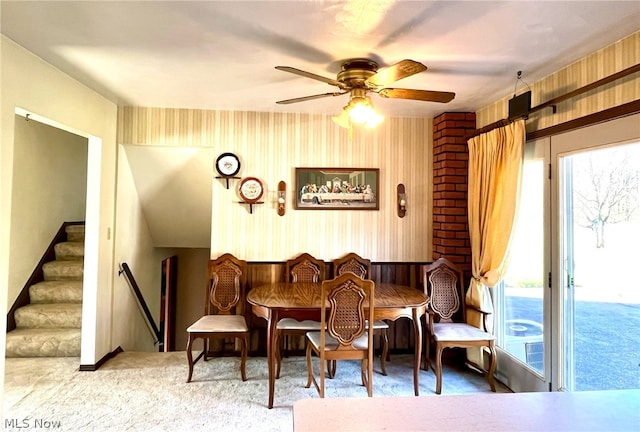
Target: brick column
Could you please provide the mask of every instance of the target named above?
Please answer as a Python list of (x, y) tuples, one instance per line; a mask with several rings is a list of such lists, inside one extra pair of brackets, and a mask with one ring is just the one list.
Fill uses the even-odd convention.
[(468, 225), (467, 188), (468, 166), (468, 148), (465, 137), (468, 133), (476, 128), (476, 118), (475, 113), (457, 113), (444, 113), (434, 118), (433, 125), (433, 259), (444, 257), (457, 264), (462, 268), (467, 279), (471, 272), (471, 254)]

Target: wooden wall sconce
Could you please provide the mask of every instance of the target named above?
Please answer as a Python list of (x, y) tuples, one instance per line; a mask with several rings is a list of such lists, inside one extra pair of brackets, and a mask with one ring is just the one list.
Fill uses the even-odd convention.
[(398, 217), (402, 218), (405, 216), (406, 212), (406, 197), (405, 188), (404, 184), (398, 184), (397, 187), (397, 209)]
[(285, 212), (286, 200), (286, 184), (284, 181), (280, 181), (278, 185), (277, 198), (277, 211), (279, 216), (284, 216)]

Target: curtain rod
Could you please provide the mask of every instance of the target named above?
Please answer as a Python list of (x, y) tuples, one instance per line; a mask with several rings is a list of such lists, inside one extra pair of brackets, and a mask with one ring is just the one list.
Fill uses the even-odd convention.
[(591, 125), (624, 117), (640, 113), (640, 98), (631, 102), (620, 105), (577, 118), (545, 128), (526, 133), (526, 141), (537, 139)]
[(540, 110), (547, 107), (552, 107), (555, 114), (556, 108), (556, 104), (614, 81), (640, 71), (640, 64), (635, 65), (630, 67), (572, 91), (531, 108), (527, 114), (500, 120), (475, 130), (465, 137), (467, 140), (479, 135), (490, 131), (497, 128), (505, 126), (521, 118), (527, 119), (529, 114)]
[(502, 119), (487, 125), (481, 128), (476, 129), (466, 136), (466, 141), (481, 134), (489, 132), (493, 130), (510, 124), (522, 118), (527, 119), (527, 115), (519, 115), (521, 116), (511, 117), (506, 119)]

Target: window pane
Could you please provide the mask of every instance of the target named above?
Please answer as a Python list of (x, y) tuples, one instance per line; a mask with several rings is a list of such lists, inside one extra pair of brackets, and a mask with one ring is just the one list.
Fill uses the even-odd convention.
[(524, 166), (520, 209), (511, 248), (511, 257), (509, 267), (503, 283), (504, 302), (499, 325), (499, 345), (515, 358), (541, 374), (544, 370), (543, 321), (543, 289), (545, 285), (544, 268), (544, 191), (545, 167), (543, 159), (526, 160)]

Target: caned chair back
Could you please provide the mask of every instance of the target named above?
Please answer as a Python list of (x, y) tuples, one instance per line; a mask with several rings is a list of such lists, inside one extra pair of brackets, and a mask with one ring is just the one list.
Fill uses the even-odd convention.
[(225, 254), (217, 259), (209, 261), (208, 270), (207, 294), (205, 314), (210, 314), (214, 313), (223, 314), (242, 314), (244, 307), (244, 294), (246, 275), (246, 262), (237, 259), (230, 254)]
[(429, 306), (432, 311), (437, 314), (442, 321), (447, 321), (464, 322), (465, 310), (464, 306), (463, 279), (462, 271), (454, 264), (445, 258), (440, 258), (431, 264), (424, 267), (424, 286), (429, 299)]
[[(365, 333), (367, 321), (373, 322), (374, 308), (369, 306), (374, 304), (374, 283), (369, 280), (364, 280), (349, 272), (348, 272), (336, 278), (322, 283), (322, 297), (325, 301), (323, 302), (321, 315), (324, 320), (320, 328), (326, 328), (326, 332), (339, 343), (336, 350), (354, 350), (353, 342)], [(368, 308), (367, 314), (364, 309)]]
[(365, 259), (354, 253), (350, 253), (341, 258), (334, 260), (334, 278), (347, 272), (350, 272), (355, 274), (362, 279), (371, 279), (371, 260)]
[[(372, 398), (373, 390), (372, 386), (373, 366), (373, 332), (367, 329), (367, 322), (373, 322), (374, 314), (374, 281), (362, 279), (349, 271), (336, 278), (322, 282), (321, 295), (322, 300), (321, 313), (321, 326), (319, 332), (307, 332), (306, 337), (308, 342), (306, 353), (308, 375), (307, 388), (313, 383), (319, 393), (320, 397), (324, 397), (325, 374), (323, 370), (324, 365), (334, 364), (328, 376), (332, 377), (335, 373), (335, 361), (348, 359), (361, 360), (361, 377), (362, 383), (367, 389), (368, 396)], [(314, 351), (319, 358), (320, 369), (319, 380), (317, 380), (313, 371), (312, 354)]]
[(307, 253), (304, 253), (291, 260), (288, 260), (286, 264), (286, 273), (290, 282), (313, 282), (315, 283), (320, 282), (324, 279), (325, 269), (325, 265), (324, 261), (315, 258)]

